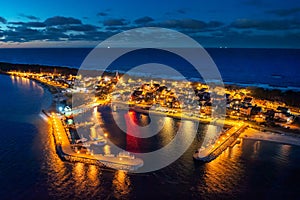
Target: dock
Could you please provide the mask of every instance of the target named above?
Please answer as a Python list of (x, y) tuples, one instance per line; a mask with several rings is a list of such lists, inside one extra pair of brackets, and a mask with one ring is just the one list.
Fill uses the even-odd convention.
[(117, 169), (119, 170), (134, 171), (143, 166), (143, 160), (139, 158), (132, 156), (124, 155), (122, 156), (118, 155), (116, 156), (112, 154), (106, 155), (99, 154), (95, 154), (88, 152), (83, 153), (79, 151), (74, 151), (71, 146), (69, 138), (68, 138), (70, 134), (63, 121), (61, 117), (57, 113), (52, 113), (50, 116), (52, 127), (52, 132), (54, 139), (57, 153), (61, 159), (65, 161), (76, 162), (81, 162), (98, 165), (109, 168)]
[(245, 124), (238, 126), (234, 126), (227, 131), (225, 133), (227, 137), (220, 141), (219, 139), (214, 145), (203, 150), (197, 150), (193, 156), (193, 157), (195, 160), (205, 162), (209, 162), (213, 160), (218, 157), (221, 153), (229, 147), (234, 145), (242, 132), (249, 126), (246, 124)]

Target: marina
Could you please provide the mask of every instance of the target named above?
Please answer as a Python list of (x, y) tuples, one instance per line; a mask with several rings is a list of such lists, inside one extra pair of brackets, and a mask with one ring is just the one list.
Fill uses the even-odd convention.
[(134, 171), (143, 166), (143, 161), (140, 159), (135, 157), (128, 152), (121, 152), (117, 155), (109, 154), (95, 154), (91, 152), (87, 151), (84, 153), (79, 150), (75, 152), (72, 148), (68, 136), (68, 131), (61, 118), (58, 114), (52, 113), (50, 118), (52, 126), (52, 130), (56, 146), (56, 150), (59, 156), (64, 160), (74, 162), (72, 161), (91, 163), (95, 164), (99, 164), (103, 166), (115, 169), (130, 171)]

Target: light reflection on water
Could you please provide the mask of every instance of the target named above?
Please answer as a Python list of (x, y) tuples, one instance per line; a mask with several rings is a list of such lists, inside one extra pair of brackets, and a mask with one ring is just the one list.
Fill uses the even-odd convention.
[[(19, 105), (20, 112), (15, 114), (18, 121), (13, 121), (7, 117), (0, 120), (1, 131), (0, 150), (0, 193), (1, 199), (119, 199), (143, 199), (147, 198), (158, 199), (198, 199), (202, 198), (209, 199), (224, 198), (228, 199), (271, 198), (284, 198), (291, 199), (299, 196), (298, 189), (300, 185), (297, 176), (300, 172), (299, 164), (300, 147), (245, 140), (232, 148), (228, 149), (215, 160), (203, 165), (194, 163), (191, 156), (201, 143), (201, 134), (207, 129), (207, 125), (200, 125), (199, 136), (185, 153), (175, 162), (162, 170), (142, 175), (129, 174), (122, 171), (108, 171), (97, 166), (80, 163), (70, 163), (61, 161), (55, 151), (51, 130), (48, 123), (36, 117), (29, 122), (20, 120), (23, 115), (28, 112), (34, 113), (46, 107), (50, 103), (42, 104), (41, 99), (48, 98), (39, 85), (35, 85), (32, 81), (23, 80), (19, 78), (0, 77), (0, 86), (2, 91), (8, 98), (1, 98), (0, 107), (2, 112), (7, 112), (8, 105)], [(173, 138), (180, 123), (172, 118), (162, 118), (167, 121), (160, 134), (149, 143), (145, 143), (140, 147), (146, 150), (163, 147)], [(108, 121), (110, 116), (104, 113), (99, 113), (101, 122), (106, 125), (105, 130), (110, 136), (126, 142), (126, 137), (118, 135), (118, 130), (113, 127), (112, 121)], [(187, 137), (189, 130), (193, 128), (192, 122), (185, 122), (181, 125), (186, 127)], [(122, 118), (125, 113), (114, 113)], [(142, 117), (143, 124), (148, 121)]]
[(206, 192), (213, 194), (220, 194), (232, 191), (234, 188), (238, 187), (244, 172), (243, 169), (243, 164), (238, 162), (242, 153), (242, 149), (240, 145), (236, 145), (232, 148), (228, 148), (218, 157), (213, 161), (209, 163), (205, 164), (205, 168), (204, 172), (205, 174), (204, 178), (204, 182), (206, 186)]
[(131, 189), (131, 185), (130, 179), (126, 172), (125, 172), (121, 170), (117, 170), (115, 173), (113, 181), (114, 198), (115, 196), (117, 199), (122, 198), (126, 198), (129, 193), (130, 193)]
[(101, 176), (101, 172), (97, 166), (93, 165), (89, 165), (87, 175), (90, 183), (88, 184), (91, 186), (96, 187), (100, 185), (100, 181), (99, 177)]

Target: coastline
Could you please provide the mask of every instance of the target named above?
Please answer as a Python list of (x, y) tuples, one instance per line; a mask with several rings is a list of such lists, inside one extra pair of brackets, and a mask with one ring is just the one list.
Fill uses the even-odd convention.
[[(267, 135), (264, 133), (257, 134), (259, 133), (254, 134), (252, 130), (252, 132), (241, 133), (241, 137), (245, 139), (260, 140), (275, 142), (279, 143), (295, 145), (300, 146), (300, 139), (295, 137), (292, 138), (295, 140), (288, 139), (285, 137), (270, 137), (270, 135), (274, 135), (276, 131), (276, 130), (269, 133), (271, 134)], [(173, 118), (177, 118), (191, 120), (196, 120), (203, 123), (210, 123), (214, 120), (210, 118), (206, 119), (193, 118), (191, 117), (174, 114), (169, 114), (157, 112), (152, 112), (150, 113), (155, 114), (162, 115), (160, 114), (166, 115)], [(29, 78), (30, 80), (35, 81), (45, 89), (46, 89), (52, 94), (52, 98), (55, 94), (60, 93), (60, 87), (59, 87), (45, 83), (34, 78)], [(53, 129), (53, 136), (55, 139), (56, 150), (58, 155), (60, 155), (61, 159), (66, 160), (65, 154), (66, 155), (61, 146), (57, 142), (57, 137), (55, 136), (55, 132)], [(52, 116), (48, 114), (52, 112), (52, 111), (56, 111), (56, 102), (55, 98), (53, 98), (52, 99), (52, 103), (47, 110), (47, 111), (42, 110), (42, 112), (48, 116), (50, 119), (51, 117)], [(70, 157), (75, 157), (76, 159), (67, 159), (67, 160), (72, 161), (76, 161), (79, 156), (75, 154), (75, 155)], [(51, 66), (53, 73), (58, 73), (57, 68), (53, 69)], [(69, 68), (62, 67), (58, 67), (58, 69), (61, 69), (68, 70)], [(225, 120), (224, 125), (230, 123), (230, 119), (229, 121)], [(9, 75), (7, 72), (1, 71), (4, 74)], [(26, 70), (30, 70), (32, 68), (30, 68)], [(246, 135), (249, 134), (250, 136)]]
[[(232, 90), (245, 89), (249, 90), (254, 98), (267, 100), (270, 101), (279, 101), (288, 105), (291, 107), (298, 107), (300, 103), (300, 87), (285, 87), (272, 86), (271, 84), (253, 83), (242, 83), (226, 81), (224, 83), (224, 87)], [(70, 67), (56, 66), (47, 65), (39, 64), (17, 64), (4, 62), (0, 62), (0, 73), (5, 74), (11, 71), (29, 72), (36, 73), (51, 73), (65, 75), (70, 75), (77, 76), (79, 69)], [(114, 76), (116, 72), (115, 70), (102, 72), (101, 70), (92, 69), (87, 71), (80, 69), (86, 75), (91, 76), (96, 76), (101, 73), (108, 76)], [(189, 81), (193, 84), (197, 84), (199, 83), (206, 84), (199, 80), (191, 80)], [(167, 76), (163, 78), (157, 77), (157, 80), (171, 80), (172, 77), (167, 77)], [(120, 76), (124, 75), (124, 71), (118, 70)], [(147, 77), (143, 76), (146, 80), (151, 80), (151, 77)], [(129, 75), (133, 78), (137, 78), (137, 75)]]
[[(13, 70), (25, 71), (36, 72), (53, 72), (60, 73), (65, 75), (70, 74), (75, 75), (78, 73), (79, 69), (74, 67), (64, 66), (50, 65), (38, 64), (16, 63), (12, 63), (4, 62), (0, 61), (0, 74), (6, 74), (6, 72)], [(271, 84), (263, 83), (251, 83), (237, 82), (233, 82), (226, 80), (228, 81), (224, 81), (224, 85), (227, 87), (248, 88), (259, 88), (272, 91), (273, 90), (279, 90), (283, 92), (285, 91), (292, 90), (296, 92), (300, 92), (300, 86), (276, 86)], [(96, 74), (99, 74), (99, 70), (101, 73), (101, 70), (91, 69), (91, 73), (88, 74), (93, 75), (95, 74), (93, 72), (97, 72)], [(110, 75), (115, 74), (116, 70), (111, 70), (113, 71), (105, 71), (105, 74)], [(172, 77), (167, 76), (165, 77), (157, 77), (157, 79), (172, 79), (173, 81)], [(200, 80), (194, 80), (193, 78), (189, 78), (191, 82), (204, 82)], [(139, 77), (142, 75), (140, 74), (132, 74), (130, 76), (135, 77)], [(118, 71), (120, 75), (127, 73), (125, 71), (119, 70)], [(149, 78), (148, 76), (144, 76), (145, 79)], [(173, 77), (175, 81), (176, 79), (177, 81), (176, 77)], [(179, 82), (181, 80), (179, 79), (178, 79)]]
[(284, 145), (287, 145), (300, 146), (300, 141), (299, 137), (284, 134), (280, 134), (272, 132), (263, 132), (256, 129), (251, 128), (247, 128), (239, 137), (248, 140), (264, 141), (276, 143)]

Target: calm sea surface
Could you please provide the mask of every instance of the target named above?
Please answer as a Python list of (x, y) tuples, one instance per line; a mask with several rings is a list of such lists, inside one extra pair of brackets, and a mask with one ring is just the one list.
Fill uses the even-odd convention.
[[(229, 83), (234, 83), (252, 85), (259, 85), (265, 87), (291, 87), (289, 89), (300, 89), (300, 49), (240, 49), (234, 48), (222, 49), (211, 48), (206, 49), (218, 68), (222, 76), (224, 82)], [(80, 67), (83, 61), (92, 49), (84, 48), (52, 48), (32, 49), (28, 48), (16, 49), (0, 49), (0, 62), (49, 65), (52, 66), (67, 66), (76, 68)], [(113, 68), (125, 73), (128, 68), (141, 64), (155, 62), (167, 65), (177, 70), (191, 80), (198, 80), (199, 76), (195, 76), (195, 71), (191, 70), (187, 70), (187, 63), (179, 59), (177, 55), (172, 57), (170, 54), (165, 54), (161, 51), (146, 50), (128, 54), (119, 62), (115, 62), (116, 66)], [(96, 66), (102, 68), (108, 66)], [(101, 54), (99, 58), (101, 61)]]
[[(189, 149), (175, 162), (169, 166), (158, 171), (145, 174), (127, 174), (121, 171), (104, 170), (96, 166), (82, 163), (66, 163), (61, 161), (56, 154), (48, 123), (40, 114), (41, 109), (47, 108), (51, 102), (51, 94), (34, 82), (21, 78), (16, 78), (0, 75), (0, 89), (1, 93), (0, 108), (0, 199), (113, 199), (244, 199), (298, 199), (300, 192), (300, 147), (245, 140), (241, 144), (227, 150), (215, 160), (206, 164), (195, 164), (192, 158), (193, 151), (199, 146), (199, 142), (196, 138)], [(106, 131), (122, 146), (127, 149), (140, 150), (144, 151), (163, 147), (176, 134), (175, 130), (179, 122), (170, 118), (167, 126), (152, 142), (146, 142), (139, 146), (121, 133), (113, 126), (112, 117), (106, 109), (99, 109), (99, 114), (105, 124)], [(200, 136), (207, 129), (207, 125), (201, 125), (199, 129)], [(113, 114), (124, 116), (123, 112)], [(189, 126), (185, 129), (188, 135)]]

